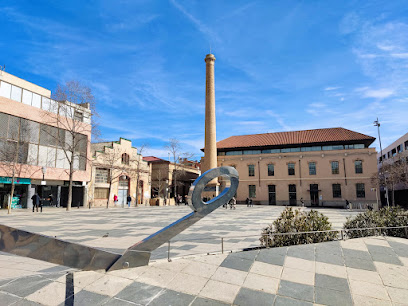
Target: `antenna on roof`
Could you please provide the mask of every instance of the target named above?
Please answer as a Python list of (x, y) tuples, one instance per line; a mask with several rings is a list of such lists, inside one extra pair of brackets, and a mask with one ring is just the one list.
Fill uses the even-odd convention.
[(6, 66), (4, 65), (0, 65), (0, 76), (4, 70), (5, 71)]

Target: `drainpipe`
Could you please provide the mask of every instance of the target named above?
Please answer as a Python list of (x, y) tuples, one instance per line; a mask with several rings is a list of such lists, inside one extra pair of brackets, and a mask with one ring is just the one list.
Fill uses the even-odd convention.
[(346, 187), (347, 185), (346, 170), (345, 163), (345, 158), (343, 158), (343, 164), (344, 170), (345, 182)]
[(258, 161), (258, 175), (259, 187), (261, 187), (260, 171), (260, 161)]

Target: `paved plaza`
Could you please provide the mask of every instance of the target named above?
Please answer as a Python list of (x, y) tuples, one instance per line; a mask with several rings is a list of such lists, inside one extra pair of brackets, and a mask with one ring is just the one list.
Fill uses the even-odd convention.
[[(32, 259), (0, 253), (0, 305), (314, 305), (408, 305), (408, 240), (403, 238), (373, 237), (306, 245), (220, 254), (220, 237), (229, 237), (231, 248), (248, 247), (256, 242), (238, 237), (259, 236), (261, 229), (275, 219), (283, 207), (253, 207), (239, 206), (234, 212), (220, 208), (175, 238), (172, 261), (168, 263), (165, 250), (158, 250), (149, 266), (111, 272), (97, 271), (80, 271)], [(16, 212), (11, 216), (0, 214), (0, 223), (89, 245), (120, 251), (173, 221), (191, 211), (188, 207), (146, 207), (130, 209), (92, 210), (79, 209), (68, 213), (58, 209), (48, 209), (42, 213)], [(340, 228), (347, 215), (356, 213), (343, 210), (320, 210), (329, 216), (336, 228)], [(212, 251), (201, 252), (206, 248)]]

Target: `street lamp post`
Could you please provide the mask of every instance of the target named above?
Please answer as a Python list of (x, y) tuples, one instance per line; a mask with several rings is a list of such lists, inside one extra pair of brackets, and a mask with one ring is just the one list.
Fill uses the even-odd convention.
[[(41, 185), (42, 186), (41, 189), (41, 201), (45, 200), (44, 199), (44, 194), (43, 196), (44, 192), (45, 178), (46, 171), (47, 169), (44, 165), (42, 168), (42, 173), (43, 175)], [(38, 212), (38, 208), (37, 206), (37, 210)]]
[[(377, 126), (379, 141), (381, 157), (380, 160), (380, 168), (382, 171), (383, 163), (383, 156), (381, 140), (380, 135), (380, 122), (378, 120), (378, 116), (376, 121), (373, 122), (374, 126)], [(384, 175), (385, 182), (385, 186), (387, 202), (387, 206), (389, 207), (388, 189), (386, 183), (386, 178)]]

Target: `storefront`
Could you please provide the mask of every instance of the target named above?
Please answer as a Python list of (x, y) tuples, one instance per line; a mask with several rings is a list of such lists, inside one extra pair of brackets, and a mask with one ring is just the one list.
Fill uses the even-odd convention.
[[(15, 184), (15, 188), (12, 201), (11, 199), (11, 208), (16, 209), (27, 208), (28, 196), (28, 188), (31, 183), (31, 179), (27, 178), (15, 178), (14, 182)], [(10, 177), (0, 177), (0, 208), (7, 209), (7, 204), (9, 200), (10, 194), (11, 196), (12, 178)]]

